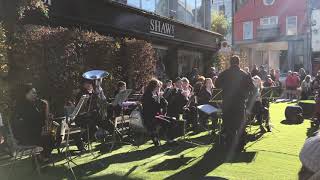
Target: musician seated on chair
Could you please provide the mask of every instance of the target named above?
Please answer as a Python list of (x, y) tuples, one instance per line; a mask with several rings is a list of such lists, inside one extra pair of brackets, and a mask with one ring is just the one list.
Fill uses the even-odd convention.
[[(198, 98), (199, 100), (199, 105), (209, 104), (210, 100), (211, 100), (213, 96), (212, 92), (213, 94), (214, 85), (211, 78), (206, 78), (205, 81), (204, 85), (201, 87)], [(202, 127), (206, 127), (208, 118), (208, 116), (202, 112), (199, 112), (200, 117), (199, 118), (200, 122), (202, 126)]]
[[(98, 94), (95, 90), (94, 83), (92, 80), (84, 79), (82, 81), (82, 85), (80, 91), (77, 95), (76, 98), (76, 102), (80, 102), (79, 101), (83, 94), (84, 95), (89, 95), (89, 98), (85, 104), (84, 103), (78, 115), (75, 119), (75, 123), (79, 126), (85, 129), (89, 127), (89, 133), (90, 137), (93, 137), (98, 128), (103, 126), (103, 122), (101, 120), (101, 116), (99, 115), (98, 98)], [(86, 139), (88, 138), (84, 138), (82, 139)]]
[[(142, 98), (142, 104), (143, 108), (142, 115), (144, 123), (151, 136), (153, 142), (155, 146), (159, 146), (160, 144), (159, 138), (157, 130), (158, 127), (164, 124), (161, 120), (156, 119), (156, 116), (161, 114), (164, 110), (165, 111), (167, 105), (167, 101), (161, 96), (160, 95), (161, 83), (156, 79), (152, 79), (149, 83), (145, 89), (145, 91)], [(168, 133), (168, 137), (170, 140), (172, 139), (170, 131)]]
[(44, 132), (47, 124), (49, 120), (49, 106), (47, 101), (38, 98), (36, 90), (31, 84), (24, 84), (20, 89), (20, 93), (17, 102), (13, 120), (12, 125), (13, 129), (13, 133), (16, 139), (20, 145), (35, 145), (40, 146), (44, 148), (42, 155), (43, 158), (48, 158), (51, 153), (54, 144), (53, 139), (48, 133)]
[(176, 117), (174, 118), (179, 119), (179, 114), (182, 114), (185, 106), (187, 104), (188, 100), (188, 99), (185, 95), (188, 93), (183, 93), (183, 91), (182, 82), (180, 78), (177, 78), (174, 84), (174, 87), (169, 91), (167, 96), (166, 99), (168, 102), (168, 106), (167, 115), (171, 117)]

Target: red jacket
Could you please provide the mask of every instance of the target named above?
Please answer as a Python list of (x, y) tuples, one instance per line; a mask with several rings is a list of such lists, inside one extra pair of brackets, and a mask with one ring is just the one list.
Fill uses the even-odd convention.
[(298, 76), (293, 75), (287, 76), (285, 83), (286, 81), (286, 87), (290, 87), (295, 88), (299, 87), (300, 80)]

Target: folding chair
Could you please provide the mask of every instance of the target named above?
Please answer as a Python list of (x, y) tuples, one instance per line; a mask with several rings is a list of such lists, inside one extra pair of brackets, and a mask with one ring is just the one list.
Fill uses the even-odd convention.
[(19, 145), (17, 140), (14, 137), (14, 135), (10, 124), (8, 121), (8, 130), (9, 128), (8, 136), (10, 151), (14, 158), (11, 164), (10, 170), (8, 174), (8, 179), (10, 179), (10, 176), (13, 171), (14, 171), (16, 162), (19, 160), (23, 159), (23, 157), (25, 157), (33, 159), (35, 163), (36, 169), (36, 170), (40, 176), (41, 172), (40, 171), (40, 166), (38, 160), (36, 156), (40, 154), (43, 150), (43, 147), (38, 146), (34, 145), (27, 145), (29, 146), (23, 145)]

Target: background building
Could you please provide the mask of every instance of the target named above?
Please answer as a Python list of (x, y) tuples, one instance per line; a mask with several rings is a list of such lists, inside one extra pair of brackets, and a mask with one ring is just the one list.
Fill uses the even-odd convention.
[(232, 44), (232, 15), (233, 17), (232, 8), (232, 0), (212, 0), (212, 13), (220, 13), (224, 14), (229, 24), (230, 24), (228, 28), (227, 33), (225, 37), (225, 38), (228, 43), (228, 44)]
[(137, 8), (163, 16), (171, 18), (186, 24), (205, 29), (210, 31), (211, 21), (211, 0), (115, 0), (118, 2)]
[(211, 0), (127, 0), (105, 1), (74, 0), (62, 1), (51, 0), (49, 15), (52, 26), (78, 27), (91, 30), (114, 37), (125, 38), (133, 38), (145, 40), (151, 43), (154, 49), (157, 62), (157, 75), (163, 78), (174, 78), (178, 76), (185, 76), (194, 68), (198, 68), (201, 73), (205, 73), (212, 62), (213, 55), (218, 51), (220, 42), (222, 38), (221, 35), (210, 31), (211, 23)]
[(283, 72), (290, 70), (296, 71), (303, 66), (307, 71), (311, 72), (310, 48), (309, 42), (308, 27), (309, 21), (307, 13), (307, 1), (299, 0), (236, 0), (235, 3), (234, 26), (234, 39), (235, 47), (240, 51), (245, 53), (248, 60), (248, 64), (252, 67), (252, 65), (257, 64), (258, 66), (262, 65), (270, 69), (279, 69)]
[(319, 70), (320, 70), (320, 1), (318, 0), (312, 0), (314, 1), (310, 1), (311, 18), (312, 34), (312, 53), (313, 71), (315, 72)]

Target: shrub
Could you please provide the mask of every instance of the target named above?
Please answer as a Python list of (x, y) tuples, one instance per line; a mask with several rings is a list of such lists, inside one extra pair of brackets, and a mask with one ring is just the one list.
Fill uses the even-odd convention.
[(155, 74), (155, 64), (154, 51), (151, 44), (146, 42), (147, 41), (132, 39), (125, 39), (123, 43), (122, 50), (123, 55), (121, 59), (122, 73), (124, 75), (123, 78), (128, 80), (128, 86), (136, 90), (140, 90)]
[[(114, 69), (113, 65), (117, 59), (116, 55), (118, 50), (113, 39), (109, 37), (102, 36), (93, 32), (74, 30), (69, 30), (65, 28), (51, 28), (39, 26), (33, 26), (29, 25), (24, 27), (17, 35), (13, 49), (15, 54), (13, 68), (15, 75), (16, 86), (22, 83), (29, 82), (33, 82), (38, 89), (41, 97), (48, 99), (51, 104), (51, 109), (55, 112), (61, 112), (65, 100), (73, 96), (74, 90), (78, 88), (82, 73), (94, 68), (105, 70), (113, 74)], [(110, 84), (113, 84), (114, 78), (110, 78), (104, 81), (104, 86), (110, 87)], [(107, 88), (108, 92), (111, 90)]]
[(10, 102), (9, 98), (8, 89), (8, 85), (6, 80), (6, 76), (8, 71), (7, 56), (7, 48), (5, 31), (3, 27), (1, 21), (0, 24), (0, 113), (3, 114), (4, 117), (7, 117), (10, 104), (8, 103)]
[[(39, 91), (40, 97), (47, 99), (50, 103), (52, 111), (56, 114), (62, 113), (65, 100), (74, 95), (74, 90), (78, 88), (82, 74), (88, 70), (97, 69), (106, 70), (112, 75), (105, 80), (103, 85), (108, 97), (113, 96), (113, 92), (116, 85), (116, 81), (121, 80), (127, 81), (130, 88), (138, 89), (150, 79), (154, 73), (154, 61), (153, 52), (151, 44), (141, 40), (131, 40), (125, 39), (121, 42), (113, 38), (104, 36), (94, 32), (76, 30), (69, 30), (65, 28), (53, 28), (41, 26), (27, 25), (16, 33), (15, 43), (13, 45), (14, 63), (12, 63), (10, 68), (14, 77), (14, 86), (18, 87), (20, 83), (32, 82)], [(16, 97), (18, 92), (15, 91)]]

